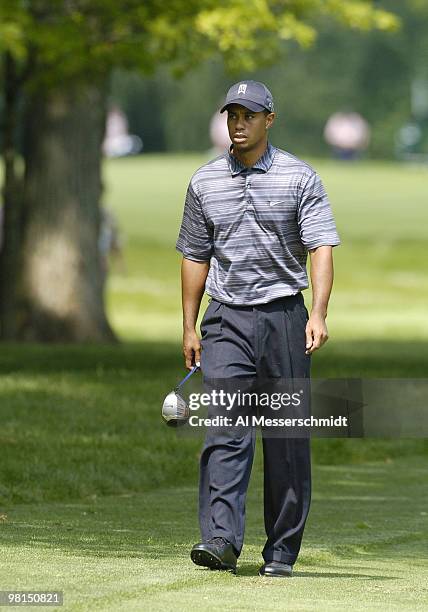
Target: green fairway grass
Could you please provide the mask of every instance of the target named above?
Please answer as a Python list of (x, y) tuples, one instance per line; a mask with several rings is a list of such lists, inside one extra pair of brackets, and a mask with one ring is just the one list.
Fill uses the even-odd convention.
[[(270, 610), (418, 610), (426, 609), (426, 476), (428, 443), (424, 440), (313, 439), (314, 498), (301, 556), (291, 581), (256, 577), (263, 540), (261, 448), (258, 444), (249, 495), (246, 543), (236, 577), (203, 570), (190, 563), (189, 548), (197, 539), (197, 487), (200, 439), (179, 436), (161, 422), (160, 411), (164, 397), (185, 374), (181, 350), (180, 254), (174, 251), (187, 183), (194, 170), (209, 158), (202, 155), (149, 155), (105, 162), (105, 204), (116, 212), (124, 237), (123, 263), (113, 262), (107, 290), (108, 314), (122, 342), (112, 346), (57, 346), (2, 344), (0, 355), (0, 589), (64, 589), (66, 610), (178, 610), (197, 609)], [(427, 169), (393, 163), (311, 161), (326, 183), (343, 244), (335, 250), (335, 283), (328, 316), (330, 340), (313, 358), (313, 377), (426, 378), (428, 370), (428, 351), (426, 250), (428, 219), (426, 203)], [(310, 306), (309, 290), (304, 297)]]
[(303, 549), (291, 579), (275, 579), (257, 576), (264, 539), (261, 501), (262, 489), (260, 472), (253, 478), (248, 497), (246, 542), (238, 564), (237, 576), (208, 570), (193, 565), (189, 557), (189, 548), (198, 538), (195, 486), (160, 489), (147, 494), (126, 494), (100, 498), (93, 496), (81, 502), (19, 505), (9, 510), (1, 523), (3, 562), (0, 569), (0, 582), (4, 590), (63, 590), (66, 610), (187, 610), (192, 609), (221, 610), (343, 610), (349, 607), (355, 610), (426, 610), (428, 599), (426, 586), (427, 490), (420, 485), (427, 472), (419, 460), (409, 458), (379, 463), (367, 463), (362, 466), (322, 466), (315, 469), (312, 507), (305, 534)]

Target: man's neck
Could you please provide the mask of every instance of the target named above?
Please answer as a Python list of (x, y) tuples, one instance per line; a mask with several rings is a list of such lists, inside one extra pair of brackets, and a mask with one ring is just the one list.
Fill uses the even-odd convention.
[(240, 152), (236, 151), (232, 144), (231, 154), (246, 167), (251, 168), (265, 152), (268, 145), (267, 139), (256, 148), (248, 152)]

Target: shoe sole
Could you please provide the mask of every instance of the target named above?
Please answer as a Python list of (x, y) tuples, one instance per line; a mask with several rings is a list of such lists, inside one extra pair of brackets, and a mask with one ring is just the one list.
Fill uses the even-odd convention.
[(203, 550), (192, 550), (191, 553), (191, 560), (197, 565), (207, 567), (212, 570), (220, 570), (229, 571), (232, 573), (236, 573), (236, 567), (225, 564), (217, 557), (213, 554)]
[(292, 577), (292, 573), (288, 574), (281, 574), (267, 573), (263, 573), (259, 572), (258, 575), (263, 577), (278, 578), (290, 578)]

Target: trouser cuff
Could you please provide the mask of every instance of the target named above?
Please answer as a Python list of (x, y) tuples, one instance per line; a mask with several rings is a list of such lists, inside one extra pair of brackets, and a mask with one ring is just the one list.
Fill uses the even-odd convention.
[(273, 561), (284, 563), (293, 566), (296, 561), (296, 556), (281, 552), (277, 551), (270, 552), (264, 552), (262, 555), (265, 563), (269, 563)]

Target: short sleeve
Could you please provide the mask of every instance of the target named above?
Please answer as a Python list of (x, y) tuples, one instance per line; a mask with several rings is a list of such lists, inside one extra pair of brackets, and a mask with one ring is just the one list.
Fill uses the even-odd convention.
[(314, 172), (307, 180), (303, 187), (299, 204), (297, 217), (300, 236), (302, 242), (306, 249), (313, 249), (319, 246), (328, 245), (335, 246), (340, 244), (340, 239), (337, 232), (332, 210), (324, 187), (318, 174)]
[(191, 184), (189, 184), (185, 200), (183, 216), (175, 249), (182, 253), (185, 258), (196, 261), (209, 261), (213, 252), (213, 237), (202, 210), (200, 202)]

